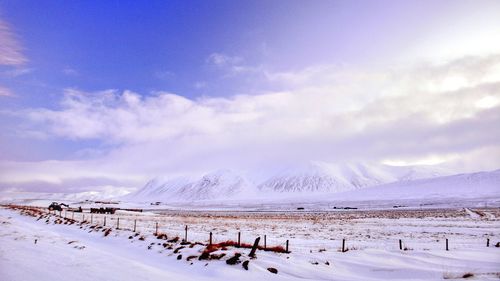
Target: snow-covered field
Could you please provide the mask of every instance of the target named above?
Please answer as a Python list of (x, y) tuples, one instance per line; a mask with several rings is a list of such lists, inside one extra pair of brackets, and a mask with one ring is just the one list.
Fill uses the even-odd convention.
[[(158, 213), (119, 212), (114, 215), (106, 215), (106, 227), (103, 226), (105, 216), (80, 213), (62, 212), (62, 218), (38, 210), (25, 212), (0, 207), (0, 280), (104, 280), (342, 280), (380, 280), (395, 279), (428, 280), (461, 279), (469, 273), (476, 280), (498, 280), (500, 276), (500, 248), (494, 247), (500, 240), (500, 212), (499, 208), (469, 209), (388, 210), (317, 212), (179, 211), (165, 211)], [(256, 237), (266, 238), (267, 246), (285, 246), (285, 241), (289, 240), (290, 254), (258, 250), (255, 259), (247, 257), (251, 249), (230, 247), (214, 250), (212, 259), (199, 259), (208, 242), (209, 232), (213, 232), (213, 244), (236, 239), (240, 231), (242, 243), (252, 243)], [(243, 268), (242, 263), (227, 266), (226, 261), (237, 253), (241, 253), (240, 262), (249, 260), (248, 271)], [(184, 237), (185, 225), (188, 225), (188, 242), (181, 246), (181, 241), (171, 241), (176, 237)], [(154, 235), (158, 223), (158, 231), (167, 235), (160, 240)], [(342, 239), (346, 239), (346, 252), (341, 252)], [(269, 273), (268, 268), (277, 268), (278, 274)], [(445, 248), (446, 238), (449, 242), (449, 252)], [(399, 249), (399, 239), (402, 240), (403, 251)], [(490, 247), (486, 247), (486, 240), (490, 238)], [(137, 232), (132, 232), (135, 220)], [(226, 254), (218, 260), (218, 254)]]

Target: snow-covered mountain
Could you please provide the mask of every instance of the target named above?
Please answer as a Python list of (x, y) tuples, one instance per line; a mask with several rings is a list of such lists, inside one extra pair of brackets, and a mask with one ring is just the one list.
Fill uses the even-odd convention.
[(417, 166), (392, 166), (384, 165), (384, 169), (388, 170), (390, 174), (392, 174), (397, 179), (394, 181), (410, 181), (414, 180), (423, 179), (433, 178), (450, 175), (452, 174), (451, 171), (439, 166), (427, 166), (423, 165)]
[(229, 170), (220, 170), (200, 176), (164, 178), (156, 178), (150, 181), (142, 188), (137, 191), (126, 196), (123, 200), (140, 201), (159, 201), (163, 202), (229, 199), (262, 198), (281, 194), (280, 196), (288, 194), (333, 193), (349, 191), (388, 183), (434, 177), (447, 174), (446, 170), (429, 167), (399, 167), (376, 164), (358, 163), (350, 163), (336, 164), (312, 161), (304, 164), (291, 166), (272, 174), (265, 178), (254, 179), (247, 173), (240, 173)]
[(190, 177), (156, 178), (148, 182), (144, 187), (133, 193), (126, 196), (125, 200), (130, 199), (134, 201), (143, 200), (149, 200), (166, 202), (171, 201), (187, 201), (204, 200), (226, 198), (239, 198), (256, 195), (254, 185), (247, 180), (242, 176), (230, 170), (219, 170), (214, 172), (206, 174), (200, 177)]
[(176, 194), (178, 194), (180, 189), (197, 179), (194, 177), (181, 176), (172, 178), (158, 177), (153, 179), (146, 183), (146, 185), (135, 192), (131, 193), (124, 197), (125, 200), (153, 200), (157, 199), (161, 201), (169, 198), (170, 197), (175, 197)]
[(350, 164), (336, 165), (320, 162), (310, 162), (303, 165), (290, 167), (271, 177), (259, 185), (259, 189), (263, 191), (270, 191), (286, 193), (287, 192), (339, 192), (346, 191), (393, 181), (393, 179), (390, 174), (386, 174), (376, 169), (360, 164)]
[(263, 191), (286, 192), (340, 192), (353, 190), (388, 183), (402, 181), (409, 181), (422, 178), (431, 178), (446, 175), (450, 173), (441, 168), (424, 166), (417, 167), (413, 166), (401, 167), (384, 165), (378, 164), (379, 165), (364, 163), (351, 163), (335, 164), (320, 162), (310, 162), (304, 165), (291, 167), (268, 179), (259, 185), (259, 189)]
[(456, 198), (483, 198), (487, 197), (494, 198), (500, 198), (500, 170), (493, 171), (470, 173), (430, 178), (402, 181), (395, 182), (372, 187), (357, 191), (346, 192), (333, 195), (332, 199), (337, 200), (386, 200), (409, 199), (433, 199)]
[(230, 170), (221, 170), (205, 175), (200, 179), (183, 186), (177, 191), (176, 195), (180, 198), (190, 200), (217, 199), (221, 197), (230, 198), (234, 198), (246, 196), (250, 194), (253, 195), (254, 191), (253, 185), (243, 177)]

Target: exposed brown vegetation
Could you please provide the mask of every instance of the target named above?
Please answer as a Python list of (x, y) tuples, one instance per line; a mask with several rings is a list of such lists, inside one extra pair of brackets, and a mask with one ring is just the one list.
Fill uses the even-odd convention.
[[(242, 243), (238, 244), (237, 242), (231, 240), (227, 240), (219, 243), (209, 245), (208, 244), (200, 257), (204, 257), (200, 259), (208, 259), (210, 253), (220, 250), (227, 250), (229, 246), (230, 247), (233, 247), (251, 249), (252, 245), (246, 243)], [(286, 250), (281, 246), (276, 246), (264, 248), (263, 246), (258, 246), (257, 249), (261, 250), (274, 252), (279, 253), (286, 253)]]
[(167, 234), (163, 233), (159, 233), (156, 235), (157, 239), (166, 240), (168, 239)]
[(109, 228), (104, 232), (104, 236), (107, 236), (111, 233), (112, 229), (110, 228)]

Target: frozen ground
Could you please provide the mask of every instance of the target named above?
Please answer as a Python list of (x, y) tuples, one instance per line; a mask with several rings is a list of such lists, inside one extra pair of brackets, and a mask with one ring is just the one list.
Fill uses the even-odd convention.
[[(93, 215), (90, 224), (90, 213), (62, 213), (63, 218), (45, 214), (21, 215), (19, 210), (0, 208), (0, 274), (1, 280), (83, 280), (327, 280), (429, 280), (460, 279), (469, 272), (477, 280), (498, 280), (500, 276), (500, 248), (493, 247), (500, 239), (500, 210), (496, 208), (480, 209), (398, 210), (332, 212), (228, 212), (166, 211), (161, 214), (122, 212), (111, 216), (106, 214), (107, 226), (103, 227), (104, 215)], [(237, 239), (237, 232), (242, 232), (242, 242), (251, 243), (255, 237), (266, 235), (268, 246), (283, 245), (289, 239), (291, 253), (278, 253), (257, 251), (257, 259), (248, 259), (248, 249), (230, 247), (212, 253), (227, 255), (220, 260), (198, 260), (206, 245), (196, 244), (180, 249), (180, 243), (157, 239), (154, 234), (157, 221), (159, 225), (159, 231), (171, 238), (184, 235), (184, 226), (188, 225), (188, 241), (207, 243), (209, 231), (213, 232), (213, 243)], [(250, 260), (248, 272), (240, 265), (227, 265), (225, 261), (236, 252), (242, 253), (241, 261)], [(343, 254), (340, 250), (343, 237), (349, 250)], [(402, 239), (405, 250), (399, 250), (398, 239)], [(269, 273), (268, 267), (277, 268), (278, 274)], [(137, 234), (132, 231), (134, 219), (137, 221)], [(445, 238), (449, 239), (449, 251), (445, 251)], [(490, 247), (486, 247), (486, 238), (491, 240)], [(120, 217), (120, 231), (115, 228)], [(197, 256), (187, 262), (188, 256)], [(103, 234), (109, 229), (109, 236)]]

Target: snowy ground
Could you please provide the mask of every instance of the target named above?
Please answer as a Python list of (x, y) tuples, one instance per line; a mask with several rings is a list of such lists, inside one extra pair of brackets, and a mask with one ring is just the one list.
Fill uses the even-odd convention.
[[(8, 281), (52, 280), (94, 280), (338, 280), (380, 280), (395, 279), (428, 280), (461, 279), (467, 273), (472, 273), (475, 280), (498, 280), (500, 276), (500, 248), (493, 247), (500, 239), (500, 210), (496, 208), (484, 209), (463, 209), (331, 212), (314, 213), (262, 212), (217, 212), (171, 211), (162, 214), (122, 212), (113, 216), (107, 215), (107, 227), (102, 227), (104, 215), (92, 215), (92, 224), (80, 221), (90, 222), (90, 213), (61, 213), (69, 219), (46, 214), (22, 215), (19, 210), (0, 208), (0, 279)], [(220, 260), (199, 260), (198, 256), (205, 249), (204, 245), (192, 244), (179, 249), (181, 243), (158, 239), (153, 235), (158, 221), (160, 232), (167, 234), (168, 239), (178, 236), (184, 237), (184, 225), (189, 225), (188, 240), (207, 243), (208, 232), (212, 230), (214, 243), (237, 239), (237, 232), (242, 232), (242, 242), (251, 243), (255, 237), (266, 235), (268, 246), (283, 245), (289, 239), (291, 254), (257, 251), (257, 259), (248, 259), (249, 249), (229, 247), (225, 250), (217, 250), (211, 254), (227, 254)], [(245, 270), (241, 264), (227, 265), (225, 261), (237, 252), (242, 253), (241, 261), (249, 260), (249, 270)], [(340, 252), (342, 238), (346, 239), (347, 253)], [(268, 272), (269, 267), (278, 269), (278, 275)], [(134, 220), (137, 220), (137, 234), (132, 231)], [(445, 251), (445, 238), (449, 239), (449, 251)], [(404, 251), (399, 250), (399, 239), (403, 240)], [(491, 240), (490, 247), (486, 247), (486, 238)], [(115, 228), (120, 217), (120, 231)], [(109, 235), (103, 235), (107, 229), (111, 229)], [(188, 256), (197, 256), (187, 262)]]

